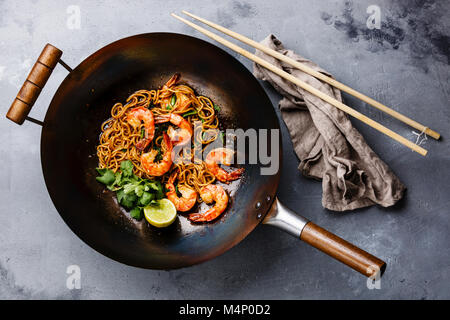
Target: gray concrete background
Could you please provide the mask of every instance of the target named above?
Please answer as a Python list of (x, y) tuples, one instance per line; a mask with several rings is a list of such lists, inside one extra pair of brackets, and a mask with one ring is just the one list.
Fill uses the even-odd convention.
[[(422, 157), (361, 123), (353, 121), (372, 147), (408, 187), (406, 198), (393, 208), (374, 207), (347, 213), (332, 213), (321, 208), (321, 183), (303, 178), (297, 171), (298, 162), (286, 133), (282, 183), (278, 195), (286, 204), (318, 223), (387, 261), (388, 267), (379, 290), (367, 290), (365, 278), (282, 232), (261, 226), (239, 245), (219, 258), (196, 267), (169, 272), (138, 269), (119, 264), (97, 253), (79, 240), (62, 221), (47, 194), (41, 170), (39, 150), (41, 128), (29, 122), (20, 127), (1, 117), (0, 124), (0, 299), (228, 299), (238, 298), (261, 299), (401, 299), (405, 298), (422, 299), (450, 298), (450, 189), (448, 184), (450, 180), (449, 41), (449, 1), (390, 1), (386, 0), (342, 1), (215, 1), (127, 1), (46, 1), (42, 0), (24, 1), (0, 0), (0, 113), (5, 114), (36, 57), (46, 43), (50, 42), (64, 51), (64, 60), (73, 67), (101, 47), (120, 38), (145, 32), (168, 31), (203, 37), (168, 15), (183, 8), (258, 40), (270, 33), (277, 35), (286, 46), (315, 61), (345, 83), (428, 125), (444, 135), (440, 142), (429, 139), (423, 143), (430, 155)], [(409, 139), (416, 139), (411, 128), (353, 98), (345, 96), (348, 104)], [(31, 113), (36, 119), (43, 119), (49, 102), (67, 72), (58, 66)], [(380, 31), (369, 31), (366, 26), (368, 5), (378, 5), (381, 9), (382, 26)], [(82, 290), (66, 289), (66, 268), (73, 264), (80, 265)], [(81, 11), (81, 29), (71, 30), (67, 25), (69, 5), (78, 5)], [(270, 86), (263, 84), (276, 107), (279, 97)], [(237, 57), (248, 68), (252, 68), (250, 61)]]

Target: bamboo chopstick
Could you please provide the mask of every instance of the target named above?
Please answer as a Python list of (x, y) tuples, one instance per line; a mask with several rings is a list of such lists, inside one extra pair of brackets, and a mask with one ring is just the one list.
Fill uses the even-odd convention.
[(276, 67), (264, 60), (238, 46), (215, 34), (191, 22), (172, 13), (172, 16), (225, 46), (249, 59), (300, 87), (305, 90), (352, 116), (381, 132), (404, 145), (408, 147), (412, 150), (424, 156), (427, 154), (427, 150), (401, 136), (393, 131), (387, 128), (375, 121), (369, 118), (339, 101), (327, 95), (286, 72)]
[(317, 78), (363, 101), (401, 121), (418, 130), (432, 137), (437, 140), (440, 138), (440, 134), (404, 115), (361, 93), (336, 80), (286, 56), (261, 44), (238, 33), (232, 31), (219, 25), (183, 10), (182, 11), (183, 13), (211, 27), (263, 52), (291, 65), (300, 70)]
[(240, 34), (230, 30), (212, 22), (183, 10), (182, 11), (183, 13), (211, 27), (263, 52), (291, 65), (300, 70), (317, 78), (363, 101), (401, 121), (418, 130), (432, 137), (437, 140), (440, 138), (440, 134), (404, 115), (361, 93), (336, 80), (305, 65), (286, 56), (259, 43)]

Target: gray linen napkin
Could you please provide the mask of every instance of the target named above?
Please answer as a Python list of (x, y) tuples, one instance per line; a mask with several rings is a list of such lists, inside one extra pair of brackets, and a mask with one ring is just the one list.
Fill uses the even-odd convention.
[[(290, 133), (296, 154), (301, 161), (299, 169), (305, 177), (321, 179), (323, 192), (322, 205), (329, 210), (338, 211), (351, 210), (376, 204), (386, 207), (393, 205), (404, 195), (405, 187), (383, 161), (373, 152), (359, 132), (354, 128), (345, 113), (333, 106), (255, 63), (254, 68), (254, 75), (261, 80), (267, 81), (284, 97), (279, 104), (282, 116)], [(256, 55), (342, 102), (341, 94), (339, 90), (289, 65), (257, 50)], [(269, 47), (326, 75), (332, 76), (312, 62), (284, 48), (281, 42), (273, 35), (269, 35), (261, 44)]]

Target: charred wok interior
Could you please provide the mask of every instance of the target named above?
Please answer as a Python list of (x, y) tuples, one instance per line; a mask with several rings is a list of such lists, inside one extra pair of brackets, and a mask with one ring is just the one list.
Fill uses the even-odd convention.
[[(140, 35), (118, 41), (98, 51), (83, 62), (68, 75), (55, 95), (45, 118), (42, 134), (41, 157), (46, 184), (56, 208), (70, 228), (84, 241), (96, 250), (120, 262), (140, 267), (167, 269), (189, 266), (212, 258), (224, 252), (242, 240), (262, 219), (275, 197), (279, 174), (264, 176), (260, 174), (260, 164), (244, 165), (245, 175), (238, 192), (235, 192), (225, 214), (212, 224), (194, 225), (186, 219), (178, 219), (168, 228), (161, 230), (144, 223), (137, 223), (124, 214), (113, 194), (95, 181), (97, 162), (96, 152), (101, 124), (110, 117), (111, 105), (124, 100), (139, 88), (159, 88), (175, 73), (182, 74), (183, 82), (190, 84), (197, 93), (210, 98), (221, 107), (220, 115), (224, 128), (240, 128), (279, 129), (277, 118), (269, 99), (259, 84), (247, 69), (230, 55), (210, 44), (191, 37), (174, 34), (161, 33)], [(183, 54), (178, 53), (183, 47)]]

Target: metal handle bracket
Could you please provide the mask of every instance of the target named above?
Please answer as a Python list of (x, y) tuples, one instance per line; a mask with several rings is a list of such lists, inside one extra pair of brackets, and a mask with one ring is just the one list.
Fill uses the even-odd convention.
[(270, 210), (263, 221), (263, 224), (271, 225), (272, 226), (277, 227), (290, 234), (298, 238), (299, 238), (305, 226), (308, 224), (309, 220), (295, 213), (291, 210), (283, 205), (278, 199), (275, 199)]

